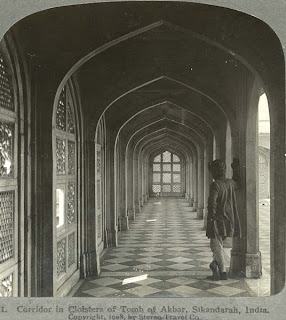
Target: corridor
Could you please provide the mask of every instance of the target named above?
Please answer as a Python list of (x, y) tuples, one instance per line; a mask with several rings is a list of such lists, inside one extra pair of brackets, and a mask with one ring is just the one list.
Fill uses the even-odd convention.
[[(0, 244), (0, 297), (62, 297), (66, 296), (127, 297), (152, 297), (265, 296), (279, 293), (284, 287), (286, 274), (285, 207), (285, 99), (284, 54), (279, 39), (268, 25), (251, 15), (217, 6), (180, 2), (142, 1), (100, 2), (87, 5), (59, 7), (36, 13), (15, 23), (0, 42)], [(210, 272), (211, 253), (204, 229), (208, 218), (208, 201), (213, 177), (208, 164), (218, 159), (226, 164), (225, 177), (232, 179), (235, 170), (239, 187), (236, 194), (241, 236), (225, 243), (231, 279), (223, 282), (213, 282), (206, 279)], [(234, 159), (238, 167), (233, 171)]]
[[(128, 231), (124, 231), (120, 238), (118, 247), (108, 249), (101, 264), (101, 273), (99, 277), (93, 277), (85, 281), (73, 296), (80, 297), (188, 297), (249, 296), (254, 295), (243, 278), (235, 278), (224, 281), (218, 281), (206, 280), (207, 275), (212, 275), (209, 266), (212, 256), (209, 246), (209, 241), (206, 237), (203, 228), (203, 221), (196, 218), (196, 212), (191, 212), (191, 208), (184, 198), (176, 198), (156, 197), (150, 199), (136, 219), (132, 222)], [(129, 279), (138, 276), (138, 281), (126, 284), (122, 284), (124, 279)], [(143, 275), (147, 275), (146, 280)]]

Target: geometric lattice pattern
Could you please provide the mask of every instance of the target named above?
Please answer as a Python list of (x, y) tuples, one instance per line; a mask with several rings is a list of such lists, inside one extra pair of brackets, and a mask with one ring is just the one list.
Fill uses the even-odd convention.
[(171, 173), (165, 173), (164, 171), (163, 176), (163, 183), (171, 183)]
[(180, 172), (181, 168), (180, 164), (173, 164), (173, 171)]
[(74, 175), (75, 173), (75, 142), (73, 141), (68, 141), (68, 174), (70, 175)]
[(100, 174), (101, 172), (101, 150), (98, 149), (97, 152), (97, 174)]
[(65, 167), (66, 165), (65, 161), (66, 159), (66, 141), (58, 138), (56, 138), (56, 167), (57, 175), (65, 175), (66, 171)]
[(75, 184), (73, 183), (69, 183), (68, 186), (68, 203), (67, 214), (67, 218), (68, 224), (74, 223), (75, 221)]
[(76, 243), (75, 238), (75, 233), (71, 233), (68, 237), (68, 267), (71, 267), (75, 262), (75, 247)]
[(13, 161), (12, 157), (13, 153), (13, 139), (14, 141), (13, 127), (14, 125), (10, 123), (0, 121), (0, 177), (7, 177), (12, 176), (13, 172), (13, 166), (12, 168)]
[(163, 154), (163, 161), (164, 163), (169, 162), (171, 162), (171, 153), (169, 151), (165, 151)]
[(12, 258), (14, 255), (14, 191), (9, 191), (7, 192), (0, 192), (0, 250), (0, 264), (1, 264)]
[[(209, 240), (205, 235), (202, 220), (197, 220), (196, 212), (191, 212), (191, 208), (183, 198), (160, 198), (154, 197), (149, 200), (134, 221), (129, 222), (129, 229), (120, 237), (118, 246), (109, 248), (101, 261), (101, 274), (85, 280), (74, 296), (79, 297), (130, 298), (177, 298), (181, 297), (198, 298), (228, 297), (251, 296), (252, 294), (244, 278), (233, 278), (223, 281), (213, 281), (206, 278), (212, 274), (209, 265), (212, 260), (212, 255), (209, 245)], [(123, 279), (145, 275), (146, 279), (132, 283), (123, 283)], [(228, 257), (227, 264), (228, 269), (229, 263)], [(226, 255), (230, 254), (226, 250)], [(211, 316), (206, 318), (211, 319)]]
[(153, 171), (161, 171), (161, 165), (159, 164), (153, 164)]
[(8, 109), (12, 109), (14, 108), (13, 103), (13, 99), (12, 92), (8, 75), (7, 71), (5, 66), (3, 57), (0, 54), (0, 107), (6, 108)]
[(70, 133), (74, 133), (75, 131), (74, 126), (75, 128), (74, 121), (73, 111), (72, 109), (69, 103), (68, 102), (67, 109), (67, 122), (68, 132)]
[(13, 273), (1, 280), (0, 289), (0, 297), (12, 297), (13, 295)]
[(62, 131), (66, 131), (66, 96), (65, 89), (64, 87), (61, 93), (58, 102), (58, 104), (56, 112), (56, 128), (62, 130)]
[(181, 192), (181, 188), (180, 184), (176, 185), (175, 183), (173, 186), (173, 192)]
[[(170, 195), (171, 192), (174, 195), (179, 195), (181, 192), (181, 167), (180, 160), (178, 156), (168, 151), (166, 151), (156, 157), (155, 158), (153, 164), (152, 189), (153, 193), (162, 192), (162, 195)], [(159, 163), (154, 163), (157, 162), (162, 161)]]
[(63, 239), (57, 242), (57, 275), (58, 277), (63, 274), (66, 273), (66, 238), (63, 238)]
[(152, 189), (153, 193), (156, 193), (161, 192), (161, 185), (152, 185)]

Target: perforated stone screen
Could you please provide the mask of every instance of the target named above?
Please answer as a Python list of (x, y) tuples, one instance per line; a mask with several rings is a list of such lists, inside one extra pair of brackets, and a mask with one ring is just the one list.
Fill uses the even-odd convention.
[(13, 151), (14, 131), (14, 124), (6, 122), (0, 121), (0, 177), (12, 177), (13, 175)]
[(0, 54), (0, 107), (6, 108), (12, 110), (14, 109), (13, 100), (12, 90), (11, 87), (7, 68), (3, 57)]
[(0, 297), (12, 297), (13, 295), (13, 273), (11, 273), (11, 274), (3, 279), (1, 279), (0, 290)]
[(14, 191), (8, 191), (6, 192), (0, 192), (0, 250), (0, 264), (1, 264), (12, 258), (14, 255), (14, 236), (15, 238), (14, 231)]
[(152, 192), (156, 194), (159, 192), (163, 195), (178, 195), (182, 189), (180, 184), (181, 182), (181, 165), (180, 160), (178, 156), (168, 151), (166, 151), (161, 154), (155, 157), (152, 165), (153, 171), (152, 188)]
[(66, 238), (63, 238), (63, 239), (57, 242), (57, 275), (58, 277), (65, 273), (66, 273), (66, 263), (67, 265), (66, 256)]
[(73, 233), (68, 236), (68, 267), (71, 267), (75, 262), (75, 247), (76, 243), (75, 238), (76, 240), (75, 233)]
[(161, 192), (161, 185), (152, 185), (152, 191), (155, 193)]
[(69, 183), (68, 186), (68, 203), (67, 214), (67, 218), (68, 224), (71, 224), (75, 222), (75, 184), (73, 183)]
[(66, 141), (62, 139), (58, 138), (56, 140), (56, 166), (57, 174), (60, 175), (65, 175), (66, 171), (66, 166), (65, 168), (66, 162)]

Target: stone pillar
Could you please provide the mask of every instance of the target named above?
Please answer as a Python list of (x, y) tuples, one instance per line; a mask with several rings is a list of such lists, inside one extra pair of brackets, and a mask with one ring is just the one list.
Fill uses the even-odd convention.
[(213, 179), (211, 174), (208, 169), (208, 164), (211, 160), (212, 162), (213, 154), (213, 136), (210, 136), (208, 140), (208, 145), (206, 151), (205, 163), (204, 164), (205, 172), (204, 170), (205, 175), (205, 179), (204, 198), (204, 207), (203, 214), (204, 224), (204, 228), (205, 230), (207, 225), (208, 205), (208, 201), (210, 185), (212, 183)]
[(128, 219), (133, 220), (135, 220), (135, 210), (133, 198), (133, 189), (134, 191), (133, 184), (133, 160), (130, 154), (130, 152), (128, 149), (126, 159), (126, 168), (125, 166), (126, 174), (126, 180), (127, 182), (125, 186), (126, 192), (126, 205), (128, 217)]
[(114, 147), (115, 139), (111, 135), (111, 131), (108, 127), (106, 134), (106, 205), (106, 243), (108, 247), (118, 246), (117, 245), (118, 227), (117, 222), (118, 224), (117, 218), (118, 220), (116, 209), (116, 183), (117, 183), (116, 178), (116, 174), (114, 164)]
[(126, 165), (125, 161), (126, 161), (124, 146), (122, 139), (123, 138), (119, 138), (119, 141), (116, 143), (119, 143), (119, 157), (118, 155), (119, 162), (118, 169), (119, 167), (119, 172), (117, 175), (119, 179), (118, 185), (119, 187), (119, 192), (117, 201), (119, 202), (118, 204), (121, 228), (120, 230), (128, 230), (129, 228), (128, 217), (127, 213), (126, 200)]
[(242, 239), (234, 239), (233, 243), (232, 258), (232, 273), (239, 271), (243, 273), (248, 278), (261, 278), (262, 272), (261, 255), (259, 251), (259, 222), (258, 199), (258, 181), (257, 177), (258, 173), (258, 127), (258, 103), (261, 92), (261, 84), (257, 78), (254, 82), (249, 100), (248, 101), (244, 91), (244, 99), (241, 100), (242, 105), (247, 106), (246, 110), (242, 109), (240, 114), (239, 123), (240, 121), (239, 149), (235, 150), (234, 155), (239, 155), (240, 162), (241, 184), (239, 198), (239, 215), (241, 219)]
[(201, 151), (199, 151), (198, 170), (198, 195), (197, 214), (197, 219), (203, 219), (204, 198), (204, 161), (203, 152)]
[(139, 159), (135, 158), (133, 160), (133, 184), (134, 196), (133, 194), (134, 203), (135, 213), (137, 213), (141, 212), (141, 207), (139, 201), (139, 192), (138, 187), (139, 183), (138, 174), (138, 160)]
[(196, 157), (193, 163), (193, 189), (193, 196), (191, 200), (192, 206), (192, 211), (195, 212), (197, 208), (197, 199), (198, 181), (198, 160)]

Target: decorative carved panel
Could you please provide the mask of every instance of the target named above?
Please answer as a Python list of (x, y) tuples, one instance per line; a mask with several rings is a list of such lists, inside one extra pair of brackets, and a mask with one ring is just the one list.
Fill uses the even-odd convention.
[(75, 195), (75, 184), (73, 183), (69, 183), (68, 186), (68, 203), (67, 214), (67, 218), (68, 224), (71, 224), (75, 222)]
[(0, 297), (12, 297), (13, 295), (13, 273), (1, 280), (0, 291)]
[(66, 173), (65, 163), (66, 161), (66, 150), (65, 152), (66, 146), (66, 141), (59, 138), (56, 138), (56, 165), (57, 175), (65, 175)]
[(58, 277), (65, 273), (66, 273), (66, 238), (63, 238), (63, 239), (57, 242), (57, 275)]
[(0, 192), (0, 250), (0, 264), (1, 264), (12, 258), (14, 255), (14, 191), (8, 191), (6, 192)]
[(66, 131), (66, 93), (64, 87), (60, 95), (56, 112), (56, 128), (62, 130), (62, 131)]
[(13, 131), (14, 126), (13, 124), (5, 122), (0, 121), (0, 177), (11, 177), (13, 174), (13, 149), (14, 129)]
[(68, 267), (71, 267), (75, 262), (75, 249), (76, 243), (75, 238), (76, 240), (75, 233), (73, 233), (68, 236)]
[(69, 133), (74, 133), (75, 131), (74, 118), (73, 111), (69, 103), (68, 102), (67, 109), (67, 128)]
[(97, 150), (97, 174), (100, 174), (101, 172), (101, 151), (99, 150)]
[(75, 175), (75, 143), (74, 141), (68, 141), (68, 174), (71, 175)]
[(5, 62), (2, 56), (0, 56), (0, 107), (6, 108), (12, 110), (14, 109), (13, 98), (12, 91), (9, 79), (8, 73), (6, 67)]

